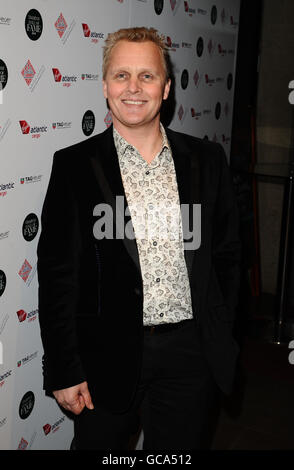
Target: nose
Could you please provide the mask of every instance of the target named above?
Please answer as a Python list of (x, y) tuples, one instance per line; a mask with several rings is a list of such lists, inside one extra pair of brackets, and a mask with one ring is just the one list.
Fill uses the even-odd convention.
[(134, 77), (130, 77), (130, 78), (128, 82), (128, 91), (131, 93), (137, 93), (141, 90), (140, 83), (138, 77)]

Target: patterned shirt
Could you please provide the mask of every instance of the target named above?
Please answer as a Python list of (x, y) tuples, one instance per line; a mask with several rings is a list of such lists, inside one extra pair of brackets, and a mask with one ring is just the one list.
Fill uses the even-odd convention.
[(181, 215), (176, 176), (172, 154), (163, 126), (161, 124), (162, 142), (162, 149), (149, 164), (134, 147), (130, 144), (113, 128), (113, 135), (118, 157), (122, 179), (136, 239), (143, 281), (143, 319), (144, 325), (156, 325), (166, 323), (175, 323), (193, 317), (190, 288), (184, 252)]

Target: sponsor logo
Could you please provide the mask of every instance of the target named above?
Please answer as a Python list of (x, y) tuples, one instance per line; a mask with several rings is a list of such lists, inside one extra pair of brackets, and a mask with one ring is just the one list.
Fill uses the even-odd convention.
[[(8, 71), (7, 67), (5, 63), (1, 58), (0, 61), (0, 93), (3, 91), (7, 84), (8, 80)], [(1, 100), (0, 105), (2, 102), (2, 94), (1, 96)]]
[(68, 27), (68, 25), (62, 13), (61, 12), (55, 23), (55, 27), (63, 45), (66, 43), (72, 31), (75, 26), (75, 21), (74, 19)]
[(180, 46), (180, 44), (178, 43), (173, 42), (171, 38), (168, 36), (166, 36), (166, 45), (169, 49), (171, 51), (176, 51)]
[(201, 57), (203, 53), (204, 47), (204, 42), (202, 37), (199, 37), (197, 41), (196, 48), (196, 52), (198, 57)]
[(191, 114), (192, 118), (193, 118), (197, 120), (201, 117), (202, 113), (200, 111), (196, 111), (192, 106), (191, 110)]
[(182, 48), (186, 48), (191, 49), (192, 47), (192, 43), (182, 42)]
[(217, 7), (214, 5), (211, 10), (211, 15), (210, 17), (212, 25), (214, 25), (216, 23), (217, 19)]
[(101, 32), (91, 31), (87, 23), (82, 23), (82, 26), (84, 37), (89, 38), (90, 38), (92, 43), (98, 43), (99, 39), (104, 39), (104, 33)]
[(32, 138), (36, 138), (37, 139), (41, 137), (41, 134), (46, 133), (48, 129), (49, 128), (45, 125), (40, 126), (38, 125), (30, 126), (27, 121), (23, 120), (22, 120), (20, 121), (19, 121), (21, 129), (23, 135), (26, 135), (31, 134), (32, 136)]
[(27, 391), (21, 400), (19, 407), (19, 417), (22, 419), (27, 419), (30, 415), (33, 409), (35, 401), (35, 397), (33, 392), (31, 391)]
[(31, 92), (33, 92), (43, 74), (45, 70), (45, 68), (43, 64), (37, 74), (30, 60), (28, 60), (25, 65), (21, 72), (21, 73), (29, 88)]
[(31, 40), (35, 41), (39, 39), (42, 33), (43, 29), (43, 23), (42, 18), (39, 12), (35, 9), (31, 9), (27, 14), (25, 20), (25, 29), (28, 36)]
[(38, 232), (39, 226), (39, 221), (37, 215), (33, 213), (30, 213), (25, 219), (23, 223), (22, 230), (23, 236), (25, 240), (30, 242), (31, 241), (35, 238)]
[(203, 16), (207, 15), (207, 10), (199, 8), (198, 7), (197, 12), (198, 14)]
[(111, 126), (112, 122), (112, 115), (110, 110), (109, 110), (104, 119), (105, 124), (107, 128)]
[(203, 73), (201, 76), (199, 73), (197, 69), (196, 69), (195, 73), (193, 77), (194, 82), (196, 87), (198, 88), (202, 79)]
[(84, 115), (82, 121), (82, 129), (83, 133), (87, 136), (89, 136), (93, 133), (95, 126), (95, 117), (94, 113), (90, 110), (87, 110)]
[(159, 15), (162, 13), (164, 5), (164, 0), (154, 0), (154, 9), (156, 14)]
[(99, 74), (95, 74), (83, 73), (81, 76), (82, 80), (85, 81), (97, 81), (99, 77)]
[(33, 321), (37, 318), (38, 310), (38, 309), (30, 311), (29, 313), (26, 312), (22, 309), (16, 312), (20, 323), (24, 322), (26, 320), (29, 322)]
[(184, 122), (187, 112), (187, 110), (183, 107), (182, 103), (179, 107), (177, 114), (178, 118), (182, 125), (183, 121)]
[(34, 68), (30, 60), (28, 60), (21, 72), (28, 86), (30, 85), (36, 73)]
[(64, 84), (63, 85), (63, 86), (68, 87), (70, 86), (77, 81), (77, 76), (73, 75), (66, 75), (62, 76), (58, 68), (52, 68), (52, 70), (55, 82)]
[(32, 267), (29, 262), (25, 259), (25, 260), (18, 274), (20, 275), (20, 276), (23, 280), (25, 282), (27, 281), (30, 274), (32, 270)]
[(61, 121), (63, 122), (58, 122), (52, 123), (52, 128), (55, 130), (59, 130), (68, 129), (72, 127), (72, 122), (65, 122)]
[(4, 25), (9, 26), (11, 23), (11, 18), (7, 17), (5, 17), (1, 16), (0, 19), (0, 25)]
[(30, 354), (26, 356), (17, 362), (17, 367), (21, 367), (22, 365), (26, 365), (28, 363), (32, 360), (36, 358), (38, 354), (38, 351), (35, 352)]
[(190, 8), (189, 5), (188, 1), (184, 1), (184, 9), (187, 14), (192, 17), (196, 12), (197, 11), (193, 8)]
[(28, 446), (28, 441), (27, 441), (22, 437), (18, 446), (18, 450), (26, 450)]
[(42, 175), (38, 175), (34, 176), (29, 176), (20, 178), (20, 184), (27, 184), (36, 183), (41, 181)]
[(14, 189), (14, 185), (15, 183), (13, 182), (9, 182), (11, 183), (1, 184), (0, 182), (0, 197), (5, 197), (7, 194), (8, 190), (13, 189)]
[(213, 39), (210, 39), (207, 46), (208, 52), (210, 57), (212, 57), (215, 50), (215, 43), (211, 40)]
[(184, 69), (181, 76), (181, 86), (184, 91), (187, 87), (189, 82), (189, 74), (187, 69)]
[(176, 14), (181, 2), (181, 0), (170, 0), (170, 5), (174, 16), (175, 14), (176, 16)]
[(224, 25), (226, 23), (227, 19), (227, 15), (225, 9), (223, 8), (221, 12), (221, 16), (220, 14), (222, 24)]
[(238, 26), (238, 22), (234, 20), (233, 16), (231, 14), (230, 19), (230, 25), (235, 28)]
[(57, 31), (60, 38), (62, 38), (68, 26), (64, 17), (62, 13), (61, 12), (58, 18), (55, 23), (55, 27)]
[(11, 376), (12, 370), (9, 370), (4, 373), (5, 374), (0, 375), (0, 389), (4, 386), (6, 379)]
[(205, 75), (205, 80), (208, 85), (211, 86), (216, 83), (221, 83), (225, 80), (224, 79), (223, 77), (212, 78), (208, 76), (210, 75), (206, 74)]
[(53, 425), (48, 424), (48, 423), (43, 426), (43, 430), (45, 435), (47, 436), (48, 434), (52, 432), (53, 433), (59, 430), (60, 429), (60, 425), (65, 421), (65, 416), (62, 416), (61, 418), (56, 421)]

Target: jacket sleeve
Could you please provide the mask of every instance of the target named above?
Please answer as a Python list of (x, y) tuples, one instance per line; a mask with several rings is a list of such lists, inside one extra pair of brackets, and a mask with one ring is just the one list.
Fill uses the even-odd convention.
[(230, 171), (223, 148), (219, 145), (219, 153), (220, 157), (219, 162), (220, 167), (216, 206), (214, 215), (213, 246), (213, 262), (217, 278), (226, 304), (233, 316), (238, 301), (240, 274), (240, 251), (241, 247), (239, 237), (239, 217), (236, 198), (234, 190)]
[(51, 175), (41, 214), (41, 233), (37, 250), (38, 260), (37, 264), (39, 288), (39, 321), (44, 352), (43, 361), (44, 389), (48, 392), (73, 386), (86, 380), (78, 352), (75, 318), (79, 288), (78, 277), (81, 252), (81, 242), (78, 210), (74, 192), (74, 182), (69, 180), (69, 167), (65, 158), (65, 152), (61, 151), (54, 155)]

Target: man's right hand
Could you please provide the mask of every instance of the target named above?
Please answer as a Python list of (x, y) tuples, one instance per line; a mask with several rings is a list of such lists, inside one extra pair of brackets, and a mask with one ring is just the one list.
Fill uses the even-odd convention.
[(90, 393), (89, 394), (88, 386), (87, 382), (83, 382), (75, 386), (64, 389), (58, 390), (53, 392), (53, 394), (59, 404), (64, 408), (68, 410), (77, 415), (81, 413), (85, 406), (90, 410), (94, 409)]

